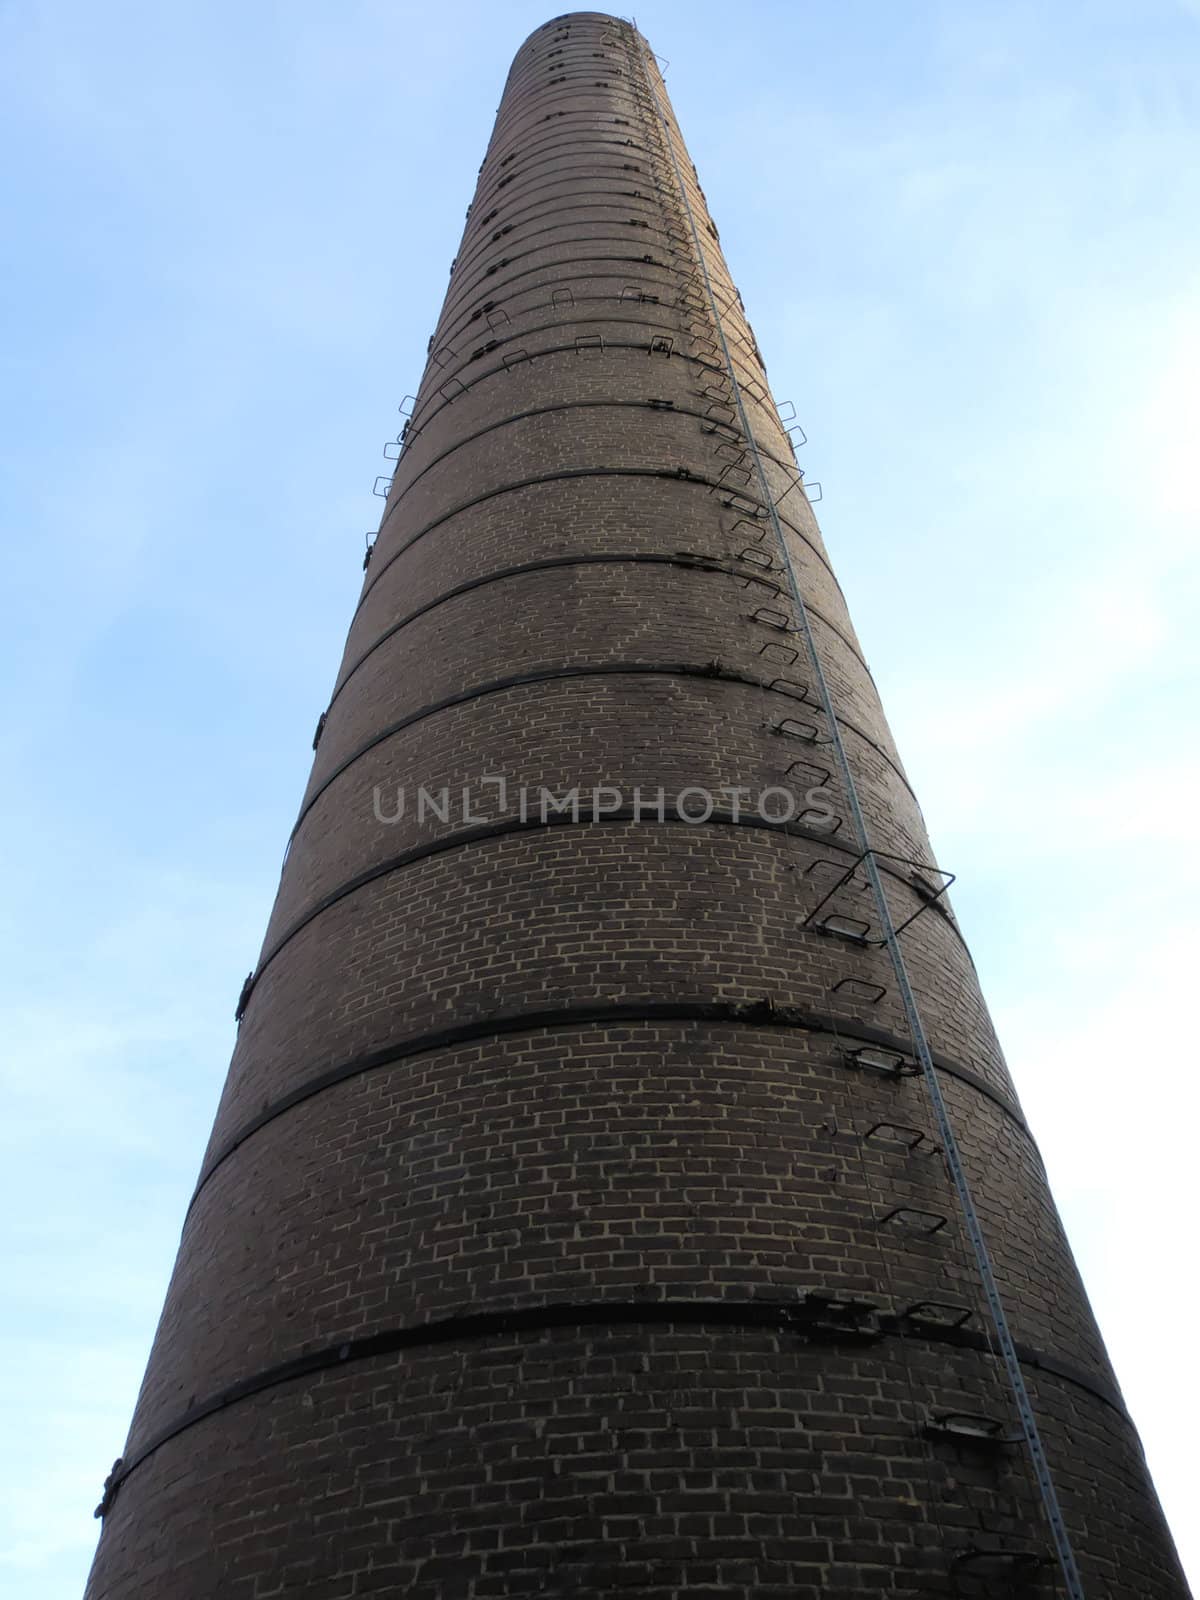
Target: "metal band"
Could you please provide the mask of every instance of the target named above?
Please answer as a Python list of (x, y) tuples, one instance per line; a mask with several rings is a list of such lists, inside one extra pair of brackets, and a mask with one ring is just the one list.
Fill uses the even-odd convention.
[[(674, 403), (666, 410), (648, 400), (614, 399), (586, 399), (562, 402), (554, 405), (531, 408), (507, 415), (469, 434), (461, 436), (431, 459), (410, 477), (393, 503), (393, 509), (403, 498), (427, 473), (461, 449), (501, 429), (521, 421), (568, 411), (599, 409), (645, 409), (654, 411), (661, 416), (678, 416), (703, 423), (709, 420), (704, 412)], [(777, 466), (794, 473), (793, 467), (771, 452), (765, 452)], [(550, 328), (577, 324), (555, 323), (543, 325), (529, 332), (538, 332)], [(598, 317), (580, 320), (592, 322), (621, 321), (626, 319)], [(408, 454), (413, 445), (407, 443), (404, 454)], [(404, 459), (403, 454), (397, 462), (397, 471)]]
[[(442, 593), (399, 618), (374, 640), (339, 678), (326, 709), (327, 714), (354, 674), (384, 642), (416, 620), (455, 598), (494, 583), (536, 572), (580, 566), (619, 564), (664, 565), (695, 571), (719, 572), (749, 583), (762, 583), (764, 574), (756, 569), (738, 569), (719, 557), (709, 557), (700, 552), (671, 555), (648, 552), (598, 552), (555, 557), (518, 564), (468, 580)], [(810, 611), (837, 637), (858, 662), (873, 684), (869, 668), (853, 643), (834, 622), (811, 606)]]
[[(203, 1169), (189, 1203), (187, 1216), (212, 1175), (243, 1143), (275, 1119), (309, 1099), (348, 1080), (407, 1060), (414, 1056), (479, 1040), (549, 1030), (697, 1021), (759, 1029), (768, 1028), (818, 1034), (906, 1053), (912, 1048), (906, 1039), (856, 1018), (837, 1018), (830, 1014), (791, 1006), (777, 1006), (771, 1001), (681, 1001), (596, 1003), (493, 1014), (431, 1030), (352, 1058), (308, 1080), (265, 1107), (227, 1138)], [(933, 1056), (938, 1069), (987, 1098), (1023, 1133), (1040, 1162), (1040, 1153), (1017, 1103), (970, 1068), (936, 1050)]]
[[(407, 542), (380, 564), (364, 587), (355, 612), (355, 617), (382, 575), (395, 560), (421, 538), (468, 510), (509, 493), (546, 484), (590, 478), (623, 477), (635, 479), (652, 479), (696, 486), (712, 491), (724, 492), (718, 481), (703, 474), (662, 468), (611, 468), (570, 469), (516, 480), (493, 488), (451, 507), (417, 530)], [(811, 548), (823, 566), (829, 571), (827, 559), (798, 526), (781, 519), (795, 535)], [(381, 521), (380, 532), (386, 525), (392, 513), (388, 510)], [(553, 354), (548, 350), (538, 354)]]
[[(866, 1328), (832, 1320), (828, 1308), (837, 1297), (814, 1291), (791, 1302), (694, 1300), (559, 1302), (501, 1311), (468, 1313), (384, 1330), (331, 1344), (245, 1377), (196, 1402), (154, 1435), (111, 1475), (99, 1514), (106, 1514), (122, 1484), (158, 1449), (194, 1425), (241, 1402), (282, 1385), (361, 1361), (454, 1343), (555, 1330), (626, 1326), (678, 1326), (750, 1329), (836, 1346), (846, 1344), (860, 1351), (896, 1335), (908, 1341), (987, 1351), (986, 1337), (969, 1329), (915, 1329), (894, 1315), (880, 1314)], [(1022, 1362), (1064, 1380), (1114, 1411), (1125, 1423), (1130, 1421), (1118, 1391), (1103, 1378), (1032, 1346), (1017, 1346)]]
[[(719, 664), (613, 662), (590, 664), (510, 675), (492, 680), (432, 702), (380, 730), (333, 769), (303, 804), (289, 839), (293, 839), (307, 814), (330, 785), (364, 755), (399, 732), (442, 711), (487, 695), (526, 685), (597, 676), (680, 677), (739, 683), (794, 700), (783, 691), (772, 690), (771, 683), (724, 667)], [(873, 749), (912, 795), (907, 778), (886, 753), (868, 735), (851, 723), (839, 718), (839, 723)]]

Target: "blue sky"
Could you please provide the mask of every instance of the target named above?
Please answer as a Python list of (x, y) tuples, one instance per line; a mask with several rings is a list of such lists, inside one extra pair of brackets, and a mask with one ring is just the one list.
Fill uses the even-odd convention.
[[(511, 53), (552, 9), (525, 4), (279, 3), (0, 3), (0, 149), (6, 183), (3, 493), (5, 560), (3, 793), (11, 848), (1, 915), (5, 1118), (0, 1130), (0, 1398), (14, 1441), (0, 1456), (0, 1586), (26, 1600), (78, 1600), (96, 1532), (90, 1510), (121, 1445), (233, 1039), (232, 1007), (262, 933), (359, 581), (364, 534), (380, 510), (370, 492), (401, 396), (416, 386)], [(636, 18), (669, 66), (673, 99), (780, 399), (792, 399), (809, 437), (805, 466), (824, 485), (823, 526), (964, 924), (1096, 1308), (1194, 1582), (1200, 1573), (1195, 1501), (1195, 1068), (1189, 1012), (1197, 955), (1194, 829), (1200, 315), (1200, 0), (796, 4), (663, 1)]]

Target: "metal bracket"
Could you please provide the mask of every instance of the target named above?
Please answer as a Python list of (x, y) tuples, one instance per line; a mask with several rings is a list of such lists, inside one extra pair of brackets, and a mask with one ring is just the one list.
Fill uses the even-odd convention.
[(897, 1206), (877, 1219), (877, 1227), (882, 1228), (892, 1224), (903, 1231), (929, 1237), (939, 1232), (947, 1225), (949, 1219), (945, 1214), (929, 1212), (915, 1207)]
[(101, 1498), (93, 1513), (95, 1518), (104, 1518), (111, 1509), (119, 1489), (124, 1459), (119, 1456), (113, 1463), (109, 1473), (104, 1481)]
[[(815, 919), (817, 914), (854, 875), (858, 868), (870, 859), (876, 864), (880, 861), (890, 861), (928, 872), (936, 873), (946, 879), (941, 889), (927, 894), (922, 905), (904, 921), (893, 928), (893, 933), (897, 936), (907, 928), (926, 910), (937, 902), (955, 880), (955, 875), (938, 868), (890, 853), (869, 849), (858, 856), (810, 913), (802, 926), (806, 926)], [(886, 939), (873, 939), (866, 942), (878, 945), (886, 944)]]

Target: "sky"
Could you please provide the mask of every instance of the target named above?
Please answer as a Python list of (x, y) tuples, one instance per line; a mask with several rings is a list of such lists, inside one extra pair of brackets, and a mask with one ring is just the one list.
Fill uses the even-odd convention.
[[(0, 1138), (0, 1412), (0, 1590), (30, 1600), (79, 1600), (98, 1526), (90, 1513), (122, 1444), (233, 1041), (233, 1004), (260, 942), (380, 503), (370, 493), (404, 393), (415, 390), (511, 55), (551, 8), (523, 4), (192, 0), (0, 0), (0, 156), (5, 192), (0, 480), (4, 536), (2, 795), (9, 849), (0, 919), (4, 1115)], [(1193, 1583), (1198, 1585), (1195, 1133), (1200, 1113), (1189, 1013), (1197, 966), (1195, 833), (1200, 371), (1200, 0), (844, 0), (838, 5), (660, 0), (641, 9), (779, 398), (795, 402), (825, 534), (942, 864), (1094, 1305)]]

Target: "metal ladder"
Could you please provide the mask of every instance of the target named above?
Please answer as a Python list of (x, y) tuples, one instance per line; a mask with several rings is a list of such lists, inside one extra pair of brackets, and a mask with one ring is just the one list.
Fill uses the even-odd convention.
[(738, 381), (695, 218), (668, 119), (649, 67), (653, 52), (636, 27), (630, 24), (649, 99), (660, 123), (662, 140), (669, 154), (728, 383), (779, 548), (780, 558), (808, 654), (860, 852), (860, 859), (879, 917), (882, 944), (887, 950), (947, 1164), (951, 1174), (1026, 1447), (1069, 1600), (1085, 1600), (1085, 1593), (996, 1279), (990, 1255), (936, 1071), (930, 1047), (871, 842), (832, 699), (781, 522)]

